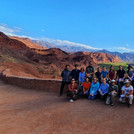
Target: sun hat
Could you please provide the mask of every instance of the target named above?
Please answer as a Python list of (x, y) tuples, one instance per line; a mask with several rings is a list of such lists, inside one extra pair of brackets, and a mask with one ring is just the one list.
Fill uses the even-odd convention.
[(109, 81), (112, 83), (113, 83), (117, 82), (114, 80)]
[(125, 83), (129, 83), (131, 82), (127, 79), (125, 79), (124, 83), (127, 84)]
[(128, 68), (131, 68), (134, 67), (130, 64), (129, 63)]

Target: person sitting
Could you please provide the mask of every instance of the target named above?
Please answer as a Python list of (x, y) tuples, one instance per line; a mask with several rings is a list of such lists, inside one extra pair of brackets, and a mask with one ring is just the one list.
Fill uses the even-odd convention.
[(88, 99), (91, 100), (91, 99), (94, 100), (97, 94), (98, 88), (99, 90), (99, 85), (100, 85), (98, 81), (97, 83), (97, 78), (95, 78), (97, 77), (93, 78), (93, 82), (92, 82), (89, 95)]
[(120, 97), (120, 101), (122, 102), (126, 102), (126, 101), (128, 98), (129, 106), (132, 104), (133, 98), (133, 87), (134, 86), (130, 85), (130, 82), (127, 78), (124, 83), (126, 84), (122, 87), (121, 92), (122, 90)]
[(108, 79), (110, 83), (111, 80), (115, 80), (116, 78), (116, 72), (111, 64), (110, 69), (108, 73)]
[(78, 83), (80, 70), (78, 69), (78, 65), (76, 63), (75, 67), (76, 68), (72, 70), (71, 73), (71, 77), (74, 78), (77, 83)]
[(108, 95), (106, 99), (106, 104), (109, 105), (113, 106), (114, 104), (114, 100), (117, 95), (118, 91), (118, 87), (115, 83), (117, 82), (115, 80), (111, 80), (110, 83), (109, 90), (108, 91)]
[(97, 78), (100, 84), (101, 84), (101, 68), (99, 66), (97, 69), (97, 73), (96, 71), (95, 75)]
[(89, 81), (89, 78), (87, 77), (85, 82), (83, 84), (83, 91), (79, 93), (81, 94), (79, 95), (83, 95), (87, 97), (89, 96), (89, 92), (91, 84)]
[(105, 66), (103, 66), (103, 68), (101, 72), (101, 81), (103, 81), (104, 77), (107, 81), (108, 77), (108, 71), (107, 71)]
[(110, 84), (106, 83), (106, 79), (104, 77), (103, 82), (100, 87), (98, 91), (98, 95), (99, 93), (98, 97), (102, 99), (106, 99), (107, 95), (108, 95), (109, 85)]
[(78, 85), (79, 84), (75, 83), (75, 79), (73, 77), (71, 80), (71, 84), (68, 85), (68, 88), (67, 95), (70, 99), (70, 102), (72, 102), (77, 99), (78, 89)]

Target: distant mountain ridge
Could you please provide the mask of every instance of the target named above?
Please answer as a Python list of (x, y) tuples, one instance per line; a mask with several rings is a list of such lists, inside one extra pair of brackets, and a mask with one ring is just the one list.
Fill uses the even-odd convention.
[(68, 53), (73, 52), (71, 53), (75, 52), (73, 53), (78, 52), (99, 52), (112, 55), (115, 56), (116, 54), (119, 58), (120, 57), (121, 60), (125, 62), (134, 62), (134, 53), (132, 52), (128, 53), (112, 52), (105, 49), (101, 50), (97, 49), (99, 50), (95, 49), (90, 49), (93, 47), (89, 48), (91, 47), (87, 48), (82, 46), (63, 45), (59, 45), (50, 43), (45, 41), (39, 40), (32, 40), (28, 38), (14, 37), (10, 37), (10, 38), (18, 40), (22, 42), (27, 45), (27, 46), (31, 48), (42, 49), (56, 48), (60, 48), (62, 50), (66, 52), (70, 52)]
[(104, 49), (105, 50), (100, 50), (96, 52), (108, 53), (106, 54), (116, 55), (121, 58), (124, 62), (134, 62), (134, 53), (133, 52), (127, 53), (113, 52), (109, 51)]
[(78, 44), (78, 46), (74, 45), (59, 45), (50, 43), (45, 41), (37, 40), (32, 40), (32, 41), (41, 45), (42, 46), (49, 48), (59, 48), (63, 50), (63, 51), (70, 52), (87, 51), (85, 52), (96, 52), (100, 50), (98, 49), (93, 49), (91, 46), (91, 48), (87, 46), (88, 47), (83, 46), (79, 46)]
[(112, 55), (114, 56), (116, 55), (121, 58), (122, 61), (127, 62), (134, 62), (134, 54), (133, 52), (127, 53), (113, 52), (109, 51), (105, 49), (101, 50), (87, 48), (80, 46), (63, 45), (62, 47), (62, 45), (58, 45), (52, 44), (48, 42), (37, 40), (32, 40), (35, 42), (42, 45), (43, 46), (49, 48), (59, 48), (63, 50), (63, 51), (70, 52), (82, 52), (80, 51), (89, 52), (99, 52)]

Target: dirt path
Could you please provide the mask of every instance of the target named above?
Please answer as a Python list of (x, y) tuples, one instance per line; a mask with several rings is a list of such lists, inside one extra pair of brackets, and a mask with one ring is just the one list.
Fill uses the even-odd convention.
[(49, 93), (44, 93), (46, 92), (25, 89), (14, 86), (8, 85), (0, 81), (0, 134), (134, 134), (134, 104), (131, 108), (127, 108), (125, 105), (118, 103), (113, 107), (109, 106), (105, 106), (102, 101), (89, 101), (85, 99), (80, 99), (73, 103), (69, 103), (65, 98), (65, 96), (58, 98), (57, 94)]

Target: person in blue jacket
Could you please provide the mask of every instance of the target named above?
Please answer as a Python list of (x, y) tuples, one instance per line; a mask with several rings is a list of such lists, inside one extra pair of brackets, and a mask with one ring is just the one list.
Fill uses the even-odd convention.
[(97, 92), (99, 88), (99, 84), (100, 86), (99, 81), (98, 83), (96, 76), (95, 78), (94, 76), (93, 81), (91, 85), (90, 92), (88, 99), (90, 100), (94, 100), (96, 98)]
[(104, 77), (103, 82), (103, 84), (102, 82), (98, 91), (98, 97), (102, 99), (106, 99), (108, 94), (109, 86), (109, 85), (110, 84), (106, 83), (106, 79)]
[(79, 85), (81, 85), (82, 86), (84, 81), (85, 81), (86, 74), (83, 67), (82, 69), (81, 67), (79, 75)]

